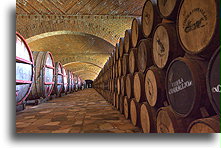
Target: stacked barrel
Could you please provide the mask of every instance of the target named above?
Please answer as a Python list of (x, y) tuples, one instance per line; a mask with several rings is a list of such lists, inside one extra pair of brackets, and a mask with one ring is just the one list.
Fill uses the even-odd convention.
[(25, 105), (28, 104), (36, 105), (42, 102), (46, 101), (50, 98), (55, 97), (60, 97), (65, 94), (77, 91), (77, 86), (83, 90), (85, 81), (81, 79), (77, 76), (73, 74), (73, 72), (66, 70), (60, 62), (54, 62), (52, 54), (49, 51), (45, 52), (31, 51), (28, 45), (23, 37), (18, 33), (16, 33), (16, 111), (19, 111), (25, 109)]
[(116, 43), (116, 47), (112, 54), (95, 80), (93, 86), (127, 118), (131, 120), (132, 124), (142, 128), (143, 132), (148, 133), (184, 133), (188, 132), (197, 133), (215, 133), (220, 132), (220, 54), (219, 31), (219, 0), (209, 0), (205, 1), (199, 0), (147, 0), (143, 7), (142, 16), (134, 18), (132, 22), (131, 29), (125, 30), (125, 36), (119, 39), (119, 43)]

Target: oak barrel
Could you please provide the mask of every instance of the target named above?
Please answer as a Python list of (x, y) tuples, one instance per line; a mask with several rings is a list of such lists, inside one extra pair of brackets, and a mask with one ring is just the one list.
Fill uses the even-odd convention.
[(207, 89), (210, 101), (213, 106), (214, 109), (219, 116), (220, 114), (220, 95), (221, 91), (220, 76), (221, 76), (220, 69), (220, 47), (219, 47), (214, 54), (211, 59), (208, 67), (206, 81), (207, 79)]
[(158, 0), (157, 2), (158, 10), (160, 11), (158, 11), (163, 18), (171, 20), (175, 20), (177, 19), (178, 11), (178, 10), (180, 6), (180, 4), (182, 0)]
[(28, 96), (31, 90), (34, 79), (34, 62), (32, 53), (28, 45), (25, 40), (20, 34), (16, 32), (16, 105), (18, 105), (23, 104), (26, 99)]
[(117, 85), (117, 93), (120, 94), (121, 94), (121, 78), (119, 76), (117, 79), (117, 83), (116, 81)]
[(135, 98), (137, 102), (142, 102), (146, 101), (145, 90), (145, 77), (143, 73), (139, 72), (137, 72), (136, 74), (135, 72), (134, 79), (134, 98)]
[(118, 111), (120, 108), (120, 95), (118, 93), (115, 97), (116, 107)]
[(121, 95), (124, 95), (122, 96), (126, 95), (126, 76), (123, 76), (120, 78), (121, 80), (120, 84), (121, 82), (120, 88), (121, 86)]
[(127, 96), (125, 96), (124, 99), (124, 115), (126, 119), (129, 119), (130, 117), (130, 98), (129, 100)]
[(114, 92), (117, 92), (117, 78), (115, 78), (114, 81)]
[(122, 58), (124, 53), (124, 38), (122, 36), (119, 40), (119, 58)]
[(162, 23), (157, 26), (154, 32), (153, 43), (153, 60), (156, 66), (160, 68), (167, 68), (169, 64), (172, 60), (176, 58), (184, 55), (184, 52), (181, 47), (178, 40), (176, 32), (175, 24), (169, 23)]
[(153, 66), (148, 69), (148, 70), (145, 77), (145, 92), (147, 100), (150, 105), (150, 106), (154, 107), (162, 107), (164, 102), (166, 99), (165, 82), (166, 72), (162, 70), (157, 68), (154, 66)]
[(207, 107), (205, 108), (209, 110), (207, 111), (212, 113), (212, 108), (208, 99), (208, 97), (206, 89), (206, 75), (207, 63), (202, 61), (184, 58), (176, 58), (170, 65), (167, 71), (166, 78), (166, 92), (168, 100), (171, 105), (171, 106), (175, 113), (182, 117), (193, 116), (198, 116), (201, 107)]
[(118, 61), (116, 61), (115, 65), (114, 69), (115, 67), (115, 78), (117, 78), (119, 74), (118, 69)]
[(142, 129), (144, 133), (156, 133), (157, 130), (156, 125), (156, 113), (155, 109), (150, 106), (147, 102), (146, 102), (142, 104), (140, 110), (140, 120)]
[(179, 11), (178, 21), (177, 26), (178, 30), (177, 30), (180, 43), (185, 51), (190, 54), (197, 55), (207, 58), (210, 58), (213, 51), (217, 49), (219, 46), (219, 39), (220, 41), (219, 35), (220, 9), (220, 1), (218, 0), (208, 0), (204, 1), (200, 0), (183, 0)]
[(62, 69), (63, 75), (63, 86), (62, 93), (67, 93), (68, 87), (68, 81), (67, 83), (68, 79), (68, 77), (66, 71), (66, 70), (63, 66), (63, 71)]
[(118, 66), (118, 75), (119, 77), (122, 76), (122, 68), (123, 58), (119, 58), (117, 66)]
[(117, 106), (117, 102), (116, 99), (118, 94), (116, 93), (114, 93), (113, 98), (113, 106), (116, 107)]
[(187, 132), (187, 128), (186, 124), (183, 119), (177, 116), (173, 112), (169, 105), (168, 107), (164, 107), (160, 108), (157, 112), (157, 132), (160, 133), (185, 133)]
[(67, 70), (68, 82), (68, 91), (67, 89), (68, 93), (71, 93), (72, 91), (72, 86), (73, 80), (72, 82), (73, 76), (73, 75), (71, 71), (69, 70)]
[(121, 114), (124, 114), (124, 97), (125, 96), (121, 95), (119, 97), (119, 110)]
[(133, 94), (134, 88), (134, 78), (132, 74), (128, 74), (126, 78), (126, 94), (129, 99), (133, 98), (134, 96), (134, 92)]
[(117, 61), (119, 58), (119, 43), (116, 43), (115, 52), (115, 60)]
[(52, 92), (52, 94), (56, 94), (56, 96), (60, 96), (60, 95), (62, 91), (64, 82), (63, 81), (63, 74), (62, 70), (63, 72), (63, 67), (61, 63), (60, 62), (56, 62), (55, 65), (55, 73), (54, 78), (55, 76), (54, 80), (55, 78), (54, 88)]
[(124, 53), (129, 53), (129, 51), (132, 45), (131, 36), (131, 29), (129, 29), (125, 31), (124, 44)]
[(41, 52), (35, 51), (33, 51), (33, 55), (35, 66), (35, 70), (34, 81), (33, 86), (31, 92), (28, 97), (28, 100), (34, 100), (42, 98), (46, 98), (49, 97), (52, 92), (54, 85), (54, 75), (55, 73), (54, 62), (52, 54), (49, 52), (45, 52), (39, 51)]
[[(76, 83), (77, 77), (78, 76), (73, 73), (72, 74), (71, 85), (71, 91), (75, 91), (76, 84), (75, 86)], [(85, 84), (83, 80), (82, 81), (82, 85), (84, 89), (84, 84)]]
[(192, 122), (189, 127), (188, 130), (189, 133), (219, 133), (221, 132), (220, 129), (220, 116), (216, 115), (218, 116), (215, 116), (207, 118), (199, 119)]
[(147, 0), (144, 5), (143, 7), (142, 16), (142, 28), (144, 37), (148, 38), (151, 37), (152, 37), (153, 33), (153, 29), (154, 29), (156, 25), (160, 23), (162, 19), (161, 20), (160, 16), (157, 11), (157, 0)]
[(139, 72), (145, 72), (145, 70), (149, 67), (153, 65), (152, 48), (152, 39), (148, 38), (149, 39), (142, 39), (139, 43), (138, 49), (137, 52), (138, 56), (137, 54), (138, 58), (137, 56), (138, 60), (137, 58), (137, 64)]
[(124, 54), (123, 56), (122, 65), (122, 75), (124, 75), (124, 76), (129, 73), (129, 55), (128, 54)]
[(139, 41), (143, 38), (142, 29), (141, 17), (137, 17), (139, 18), (134, 18), (132, 22), (131, 31), (131, 44), (132, 48), (136, 48)]
[(112, 67), (112, 73), (113, 79), (116, 78), (116, 72), (115, 63)]
[(140, 126), (140, 110), (141, 106), (140, 103), (137, 102), (136, 99), (132, 99), (130, 102), (130, 117), (131, 121), (134, 126)]
[(137, 48), (133, 48), (130, 50), (129, 57), (129, 66), (128, 64), (129, 68), (129, 72), (132, 74), (133, 74), (138, 71), (137, 60), (138, 60), (137, 55)]

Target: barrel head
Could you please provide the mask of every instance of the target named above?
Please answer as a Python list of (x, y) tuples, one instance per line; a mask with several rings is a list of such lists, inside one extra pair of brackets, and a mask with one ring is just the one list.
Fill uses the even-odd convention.
[(182, 61), (178, 60), (175, 60), (175, 61), (171, 63), (170, 67), (168, 68), (166, 82), (167, 95), (169, 103), (170, 103), (174, 111), (180, 115), (188, 115), (191, 111), (194, 105), (196, 97), (196, 88), (193, 76), (191, 71), (187, 64)]
[(186, 0), (182, 2), (179, 13), (177, 26), (178, 28), (178, 34), (180, 42), (183, 47), (186, 51), (187, 52), (191, 54), (203, 54), (203, 52), (210, 53), (212, 49), (214, 52), (214, 48), (207, 48), (208, 46), (217, 48), (219, 43), (219, 14), (219, 0), (208, 0), (204, 2), (201, 1), (203, 0)]
[(214, 55), (211, 59), (208, 70), (207, 75), (207, 88), (210, 101), (213, 106), (214, 109), (219, 116), (220, 114), (220, 98), (221, 88), (220, 79), (221, 75), (220, 68), (220, 47), (214, 54)]

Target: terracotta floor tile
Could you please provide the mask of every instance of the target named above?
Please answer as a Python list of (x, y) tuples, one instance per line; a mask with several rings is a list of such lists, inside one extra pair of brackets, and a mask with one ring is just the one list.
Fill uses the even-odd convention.
[(19, 133), (135, 133), (142, 131), (138, 128), (133, 126), (130, 122), (130, 120), (126, 120), (122, 114), (121, 114), (109, 103), (99, 94), (93, 89), (87, 89), (82, 91), (72, 93), (62, 97), (56, 98), (45, 103), (35, 106), (29, 106), (23, 111), (16, 113), (16, 132)]

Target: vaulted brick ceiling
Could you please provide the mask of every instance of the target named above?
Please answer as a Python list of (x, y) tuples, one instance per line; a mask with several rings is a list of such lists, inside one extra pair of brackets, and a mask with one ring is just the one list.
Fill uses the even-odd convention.
[(37, 51), (51, 51), (56, 61), (60, 61), (67, 68), (71, 70), (84, 79), (94, 79), (97, 75), (103, 66), (113, 50), (116, 43), (120, 37), (124, 36), (124, 31), (131, 27), (131, 22), (133, 18), (141, 15), (142, 7), (145, 1), (146, 0), (17, 0), (16, 5), (16, 30), (26, 38), (32, 50)]
[(136, 16), (141, 14), (143, 4), (144, 4), (145, 0), (17, 0), (16, 6), (17, 10), (16, 14), (26, 14), (31, 15), (35, 14), (42, 15), (122, 15), (120, 16), (127, 15)]

